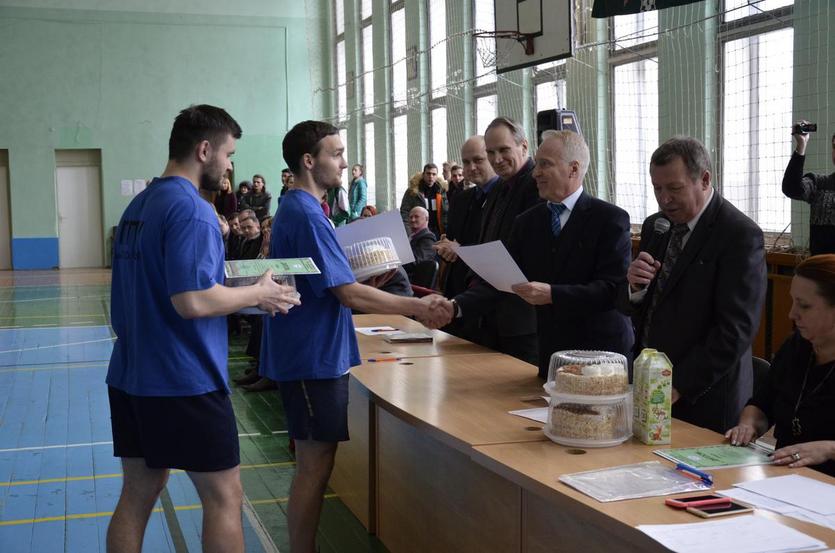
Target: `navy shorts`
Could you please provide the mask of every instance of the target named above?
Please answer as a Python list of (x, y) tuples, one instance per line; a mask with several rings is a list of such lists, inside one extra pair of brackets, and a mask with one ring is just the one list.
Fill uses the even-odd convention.
[(334, 379), (285, 381), (278, 383), (287, 421), (289, 436), (295, 440), (311, 440), (323, 442), (336, 442), (349, 440), (347, 419), (349, 373)]
[(217, 391), (195, 396), (160, 397), (135, 396), (109, 386), (108, 391), (110, 404), (114, 450), (114, 457), (143, 458), (149, 468), (169, 468), (197, 472), (213, 472), (232, 468), (240, 464), (239, 445), (235, 418), (230, 399), (226, 391)]

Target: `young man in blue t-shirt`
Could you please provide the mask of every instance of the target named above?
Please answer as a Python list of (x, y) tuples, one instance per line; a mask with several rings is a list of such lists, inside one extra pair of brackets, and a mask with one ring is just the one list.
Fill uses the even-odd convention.
[(226, 366), (228, 355), (226, 315), (254, 305), (272, 314), (287, 312), (286, 304), (297, 304), (293, 288), (276, 284), (268, 271), (252, 286), (232, 288), (224, 287), (224, 249), (217, 218), (211, 205), (200, 197), (198, 190), (219, 191), (221, 178), (231, 166), (230, 159), (242, 129), (223, 109), (200, 104), (183, 110), (175, 120), (169, 140), (169, 160), (164, 173), (131, 201), (120, 221), (115, 238), (112, 278), (111, 319), (116, 338), (107, 376), (115, 456), (122, 458), (123, 490), (107, 531), (107, 551), (139, 553), (150, 514), (167, 480), (170, 468), (185, 470), (196, 487), (203, 506), (203, 552), (244, 552), (241, 522), (242, 491), (239, 476), (239, 454), (236, 424), (229, 397)]
[(396, 296), (356, 282), (344, 252), (337, 242), (333, 228), (320, 207), (320, 199), (328, 190), (340, 187), (342, 172), (347, 166), (337, 128), (325, 122), (306, 121), (296, 125), (283, 139), (283, 156), (295, 177), (295, 185), (283, 198), (274, 222), (270, 250), (270, 257), (312, 257), (322, 273), (296, 278), (296, 285), (305, 303), (284, 317), (265, 319), (260, 366), (264, 375), (279, 382), (290, 435), (296, 445), (296, 473), (291, 487), (288, 510), (291, 553), (312, 553), (315, 549), (315, 538), (324, 492), (332, 469), (338, 442), (347, 440), (348, 374), (350, 367), (361, 363), (350, 309), (371, 313), (414, 315), (429, 326), (438, 327), (451, 313), (452, 306), (441, 296), (430, 296), (420, 299)]

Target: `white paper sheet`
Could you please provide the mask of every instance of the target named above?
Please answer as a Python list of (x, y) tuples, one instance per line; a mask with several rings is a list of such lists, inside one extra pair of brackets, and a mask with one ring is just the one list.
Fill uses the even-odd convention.
[(416, 261), (398, 209), (387, 212), (353, 222), (336, 228), (335, 232), (338, 243), (344, 248), (361, 241), (388, 236), (392, 241), (401, 263), (406, 264)]
[(483, 244), (471, 246), (462, 246), (457, 249), (458, 256), (477, 274), (498, 290), (512, 293), (511, 285), (529, 282), (526, 278), (501, 241), (494, 241)]
[(752, 515), (748, 516), (732, 516), (718, 520), (698, 523), (658, 525), (638, 525), (638, 529), (668, 548), (679, 553), (715, 553), (721, 551), (731, 551), (735, 553), (775, 553), (789, 551), (821, 550), (827, 548), (824, 543), (796, 530), (764, 517)]
[(802, 476), (793, 474), (784, 476), (763, 479), (735, 484), (735, 486), (764, 496), (797, 506), (803, 509), (807, 509), (822, 515), (835, 515), (835, 486)]
[(381, 336), (403, 334), (403, 331), (390, 326), (381, 326), (377, 327), (355, 327), (355, 331), (367, 336)]
[(120, 191), (122, 196), (128, 197), (133, 195), (133, 181), (125, 179), (120, 181)]
[(783, 514), (799, 510), (796, 506), (764, 496), (739, 488), (728, 488), (730, 489), (716, 491), (716, 493), (751, 505), (756, 507)]
[(133, 182), (133, 191), (134, 195), (138, 194), (143, 191), (146, 187), (146, 183), (145, 179), (134, 179)]
[(507, 413), (513, 415), (543, 423), (547, 423), (548, 407), (542, 408), (533, 408), (510, 411)]

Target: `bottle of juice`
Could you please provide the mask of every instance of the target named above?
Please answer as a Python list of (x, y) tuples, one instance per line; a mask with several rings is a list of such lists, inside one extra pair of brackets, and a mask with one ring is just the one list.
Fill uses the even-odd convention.
[(669, 444), (671, 440), (671, 403), (672, 381), (672, 364), (665, 354), (654, 349), (645, 348), (634, 362), (633, 369), (633, 435), (647, 445)]

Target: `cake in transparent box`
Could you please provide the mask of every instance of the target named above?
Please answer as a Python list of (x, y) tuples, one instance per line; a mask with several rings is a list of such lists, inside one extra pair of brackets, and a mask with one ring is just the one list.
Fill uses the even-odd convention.
[(381, 237), (355, 243), (344, 249), (354, 276), (359, 282), (401, 266), (401, 262), (390, 237)]
[(547, 422), (544, 431), (548, 438), (559, 444), (575, 447), (607, 447), (617, 445), (629, 439), (632, 434), (631, 393), (625, 393), (620, 400), (591, 398), (579, 403), (575, 396), (552, 395), (550, 399)]
[(552, 440), (563, 445), (578, 447), (605, 447), (617, 445), (629, 439), (632, 433), (632, 396), (628, 380), (628, 368), (625, 356), (613, 352), (580, 350), (567, 350), (554, 353), (551, 358), (548, 379), (544, 387), (550, 397), (547, 423), (544, 432)]
[(622, 354), (602, 351), (572, 350), (555, 352), (551, 357), (548, 380), (544, 388), (550, 393), (584, 396), (620, 396), (629, 390), (627, 360)]

